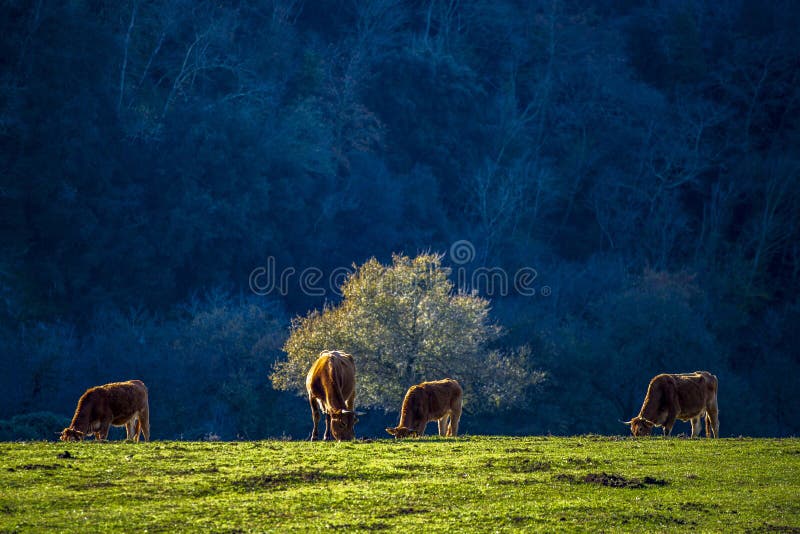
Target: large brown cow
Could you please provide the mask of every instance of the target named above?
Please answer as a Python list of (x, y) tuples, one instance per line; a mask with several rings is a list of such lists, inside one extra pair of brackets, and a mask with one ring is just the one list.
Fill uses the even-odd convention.
[(322, 414), (326, 414), (324, 439), (328, 441), (332, 437), (338, 441), (354, 439), (354, 425), (358, 420), (356, 416), (361, 415), (354, 411), (355, 389), (355, 364), (351, 355), (340, 351), (323, 351), (309, 370), (306, 380), (306, 387), (314, 425), (310, 439), (314, 442), (318, 437), (318, 424)]
[(79, 441), (93, 433), (96, 439), (103, 440), (107, 438), (111, 426), (125, 426), (127, 438), (138, 442), (140, 433), (144, 435), (145, 441), (149, 441), (150, 433), (148, 391), (144, 383), (138, 379), (125, 382), (110, 383), (88, 389), (80, 398), (70, 426), (63, 430), (60, 437), (61, 441)]
[(409, 436), (422, 436), (428, 422), (438, 420), (439, 436), (456, 436), (462, 409), (463, 390), (456, 380), (444, 379), (437, 381), (425, 382), (411, 387), (407, 392), (403, 401), (399, 425), (394, 428), (386, 428), (387, 432), (397, 438), (403, 438)]
[(669, 436), (676, 419), (691, 422), (692, 430), (691, 437), (699, 436), (701, 429), (700, 419), (705, 415), (706, 437), (719, 437), (719, 424), (717, 398), (718, 382), (717, 377), (706, 371), (697, 371), (693, 373), (679, 374), (659, 374), (650, 381), (644, 402), (638, 415), (624, 424), (630, 425), (633, 436), (649, 436), (654, 426), (663, 426), (664, 436)]

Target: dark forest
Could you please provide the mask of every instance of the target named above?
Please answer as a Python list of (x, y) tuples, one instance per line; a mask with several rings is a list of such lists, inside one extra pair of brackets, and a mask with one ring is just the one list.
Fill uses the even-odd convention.
[[(515, 385), (512, 403), (497, 390), (494, 403), (466, 399), (461, 431), (474, 434), (621, 434), (639, 409), (650, 378), (661, 372), (711, 371), (719, 377), (721, 435), (796, 435), (800, 430), (800, 89), (800, 3), (793, 1), (467, 0), (291, 0), (214, 2), (202, 0), (2, 0), (0, 38), (0, 390), (0, 439), (50, 438), (68, 423), (78, 397), (90, 386), (138, 377), (149, 386), (153, 437), (161, 439), (252, 439), (286, 436), (304, 440), (311, 426), (307, 402), (293, 392), (274, 390), (271, 375), (282, 364), (293, 318), (339, 305), (345, 276), (374, 258), (382, 265), (424, 254), (438, 256), (455, 290), (485, 298), (494, 334), (478, 344), (489, 355), (510, 354), (529, 377)], [(355, 429), (358, 436), (377, 436), (397, 419), (396, 410), (375, 404)], [(382, 379), (395, 384), (391, 364)]]

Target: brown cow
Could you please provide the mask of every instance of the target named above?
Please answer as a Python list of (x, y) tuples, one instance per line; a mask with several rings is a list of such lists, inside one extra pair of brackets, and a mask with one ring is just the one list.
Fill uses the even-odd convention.
[(691, 438), (698, 436), (701, 430), (700, 419), (705, 415), (706, 437), (719, 437), (719, 424), (717, 398), (718, 382), (717, 377), (706, 371), (697, 371), (693, 373), (679, 374), (659, 374), (651, 380), (642, 408), (636, 417), (624, 423), (630, 425), (633, 436), (649, 436), (654, 426), (663, 426), (664, 436), (669, 436), (676, 420), (690, 421), (692, 428)]
[(456, 436), (462, 409), (463, 390), (456, 380), (444, 379), (437, 381), (425, 382), (411, 387), (407, 392), (403, 401), (399, 425), (394, 428), (386, 428), (387, 432), (397, 438), (403, 438), (409, 436), (422, 436), (428, 422), (438, 420), (439, 436)]
[(354, 411), (355, 387), (355, 364), (351, 355), (340, 351), (323, 351), (309, 370), (306, 380), (306, 387), (314, 425), (310, 439), (314, 442), (318, 437), (318, 424), (321, 417), (320, 413), (326, 414), (324, 440), (330, 439), (332, 435), (337, 441), (354, 439), (354, 424), (359, 421), (356, 416), (361, 414)]
[(145, 441), (149, 441), (150, 434), (149, 417), (148, 391), (144, 383), (138, 379), (125, 382), (110, 383), (88, 389), (80, 398), (70, 426), (62, 431), (60, 437), (61, 441), (80, 441), (89, 434), (94, 434), (95, 438), (104, 441), (107, 437), (111, 426), (125, 426), (127, 438), (138, 442), (140, 433), (144, 435)]

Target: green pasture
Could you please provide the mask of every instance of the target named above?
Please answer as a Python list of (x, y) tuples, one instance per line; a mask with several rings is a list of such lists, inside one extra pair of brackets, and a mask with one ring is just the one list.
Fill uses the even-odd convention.
[(800, 532), (800, 439), (642, 439), (584, 436), (576, 437), (463, 437), (455, 439), (369, 440), (342, 443), (283, 441), (234, 442), (70, 443), (0, 443), (0, 531), (147, 532), (187, 531), (212, 532), (401, 531), (416, 532), (509, 531), (755, 531)]

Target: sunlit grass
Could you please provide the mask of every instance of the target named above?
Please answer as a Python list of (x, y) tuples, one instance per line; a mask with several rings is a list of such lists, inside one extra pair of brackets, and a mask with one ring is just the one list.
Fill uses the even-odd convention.
[(131, 531), (199, 530), (228, 531), (300, 531), (408, 529), (412, 531), (497, 530), (709, 530), (800, 530), (800, 439), (724, 439), (720, 440), (654, 439), (640, 440), (588, 436), (569, 438), (536, 437), (524, 438), (470, 437), (447, 440), (432, 438), (403, 441), (386, 440), (344, 443), (264, 441), (260, 442), (48, 443), (0, 443), (0, 530)]

